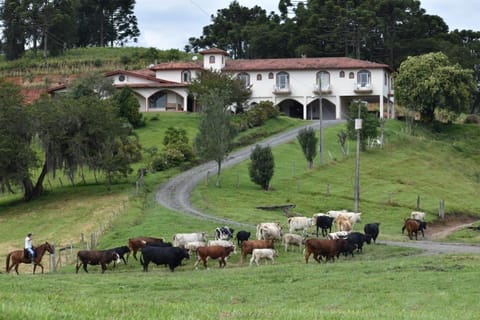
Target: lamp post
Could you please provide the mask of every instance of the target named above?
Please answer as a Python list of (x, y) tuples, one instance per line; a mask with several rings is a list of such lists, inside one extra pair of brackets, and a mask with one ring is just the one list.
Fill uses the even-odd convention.
[(358, 112), (358, 116), (356, 120), (355, 118), (355, 129), (357, 133), (356, 157), (355, 177), (354, 198), (354, 212), (358, 214), (359, 208), (360, 191), (359, 178), (360, 155), (360, 132), (362, 128), (361, 109), (362, 102), (358, 101), (360, 102), (357, 102)]

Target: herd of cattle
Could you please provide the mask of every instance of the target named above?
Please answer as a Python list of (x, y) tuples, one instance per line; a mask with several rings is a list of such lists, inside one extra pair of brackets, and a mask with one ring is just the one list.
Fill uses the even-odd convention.
[[(258, 265), (261, 260), (269, 260), (273, 263), (278, 254), (274, 244), (282, 243), (286, 253), (291, 246), (304, 247), (304, 257), (307, 264), (311, 255), (318, 262), (331, 260), (332, 262), (342, 254), (354, 256), (354, 252), (361, 253), (364, 243), (370, 244), (373, 239), (374, 244), (379, 234), (379, 222), (364, 224), (364, 233), (352, 231), (355, 224), (361, 221), (361, 214), (342, 210), (315, 214), (311, 217), (291, 217), (287, 219), (288, 227), (288, 233), (283, 233), (281, 224), (277, 222), (269, 222), (261, 223), (256, 226), (256, 240), (250, 240), (251, 233), (247, 231), (238, 231), (234, 238), (234, 230), (228, 226), (216, 227), (214, 234), (214, 240), (207, 241), (207, 232), (187, 233), (178, 233), (174, 235), (171, 242), (165, 242), (164, 238), (148, 237), (138, 237), (128, 239), (128, 245), (105, 250), (82, 250), (77, 253), (76, 273), (83, 266), (84, 271), (88, 272), (87, 265), (101, 265), (102, 274), (111, 262), (127, 264), (130, 254), (142, 264), (143, 271), (147, 272), (150, 263), (168, 266), (172, 272), (180, 265), (184, 259), (189, 259), (191, 255), (196, 255), (195, 268), (201, 263), (208, 269), (208, 259), (218, 260), (220, 267), (225, 267), (227, 260), (231, 253), (236, 253), (236, 246), (240, 248), (242, 265), (249, 254), (251, 255), (250, 266), (254, 263)], [(426, 225), (424, 212), (413, 211), (410, 218), (405, 219), (402, 229), (402, 234), (407, 230), (409, 239), (417, 238), (419, 231), (423, 236)], [(316, 227), (316, 238), (309, 237), (307, 233), (310, 227)], [(337, 231), (331, 232), (334, 225)], [(322, 238), (318, 238), (320, 230)], [(141, 255), (137, 258), (138, 250)], [(303, 234), (295, 233), (299, 231)]]

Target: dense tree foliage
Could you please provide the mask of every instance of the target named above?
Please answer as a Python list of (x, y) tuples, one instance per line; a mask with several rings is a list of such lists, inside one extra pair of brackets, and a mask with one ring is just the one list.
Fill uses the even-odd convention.
[(37, 53), (37, 48), (41, 48), (45, 56), (59, 54), (68, 48), (77, 47), (116, 45), (122, 45), (127, 41), (131, 40), (135, 41), (140, 34), (137, 24), (137, 19), (134, 13), (135, 0), (85, 0), (81, 1), (65, 0), (46, 1), (42, 0), (30, 0), (26, 1), (10, 0), (5, 0), (0, 8), (0, 19), (3, 23), (3, 37), (2, 46), (7, 58), (11, 60), (21, 57), (27, 45), (33, 48), (33, 52)]
[(140, 111), (140, 105), (132, 89), (128, 87), (125, 87), (118, 91), (116, 91), (113, 97), (114, 104), (117, 109), (119, 116), (124, 118), (135, 128), (145, 126), (145, 121), (141, 112)]
[(429, 122), (433, 121), (435, 117), (435, 111), (439, 108), (448, 110), (455, 113), (468, 112), (471, 103), (472, 95), (476, 89), (471, 70), (462, 69), (460, 65), (451, 63), (446, 55), (442, 53), (431, 53), (420, 56), (410, 57), (401, 64), (396, 80), (395, 97), (397, 103), (403, 105), (409, 109), (420, 113), (424, 121)]
[(274, 173), (274, 159), (272, 151), (269, 146), (262, 147), (261, 145), (257, 145), (252, 151), (250, 158), (251, 162), (249, 164), (249, 175), (252, 182), (261, 186), (265, 190), (269, 190), (270, 182)]
[(301, 147), (303, 153), (308, 163), (308, 167), (312, 169), (313, 161), (317, 154), (318, 139), (315, 134), (315, 132), (313, 128), (310, 127), (300, 130), (297, 136), (297, 139)]
[[(347, 134), (350, 139), (356, 139), (357, 133), (355, 126), (355, 119), (359, 118), (359, 110), (360, 112), (360, 119), (362, 119), (362, 127), (360, 131), (360, 145), (362, 150), (366, 150), (366, 146), (369, 139), (374, 139), (378, 137), (378, 132), (380, 125), (380, 121), (378, 117), (374, 114), (368, 112), (367, 104), (362, 101), (355, 100), (350, 104), (349, 109), (349, 115), (348, 120), (346, 125), (347, 129)], [(338, 139), (343, 139), (340, 135)]]

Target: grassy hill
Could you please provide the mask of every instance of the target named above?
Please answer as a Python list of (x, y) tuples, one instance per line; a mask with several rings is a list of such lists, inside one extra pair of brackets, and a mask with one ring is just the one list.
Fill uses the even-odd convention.
[[(300, 250), (285, 253), (281, 250), (274, 266), (250, 267), (240, 264), (239, 255), (232, 255), (225, 270), (219, 270), (216, 261), (209, 261), (210, 270), (193, 270), (193, 258), (173, 273), (162, 267), (150, 267), (150, 273), (143, 273), (138, 262), (131, 259), (127, 266), (121, 265), (101, 276), (98, 267), (89, 266), (90, 273), (75, 273), (72, 259), (54, 274), (42, 276), (0, 274), (5, 290), (0, 290), (0, 309), (5, 318), (84, 319), (102, 318), (149, 319), (389, 319), (472, 319), (479, 311), (474, 301), (479, 257), (472, 255), (417, 256), (414, 249), (388, 247), (378, 244), (364, 247), (364, 253), (326, 264), (306, 263)], [(386, 125), (386, 146), (382, 149), (372, 149), (361, 154), (360, 175), (361, 193), (360, 210), (364, 217), (357, 230), (366, 222), (381, 221), (380, 239), (407, 240), (400, 233), (402, 220), (415, 207), (417, 196), (421, 197), (421, 209), (427, 212), (427, 220), (434, 220), (439, 200), (444, 198), (448, 214), (480, 215), (478, 195), (480, 180), (480, 129), (473, 125), (453, 125), (437, 127), (433, 132), (417, 126), (415, 136), (404, 135), (403, 122), (388, 121)], [(3, 253), (21, 246), (26, 232), (33, 230), (36, 242), (48, 240), (64, 246), (71, 241), (78, 247), (81, 233), (88, 237), (92, 232), (101, 231), (98, 246), (102, 248), (124, 245), (129, 237), (141, 235), (164, 236), (167, 240), (176, 232), (206, 231), (213, 234), (216, 223), (179, 214), (158, 206), (154, 201), (155, 188), (178, 170), (146, 175), (146, 188), (136, 191), (133, 177), (109, 190), (100, 185), (61, 186), (52, 179), (52, 191), (38, 202), (24, 203), (18, 201), (18, 195), (0, 198), (0, 248)], [(350, 155), (343, 156), (336, 141), (336, 134), (344, 125), (325, 129), (326, 163), (309, 170), (296, 141), (274, 148), (275, 172), (271, 191), (262, 191), (249, 180), (245, 163), (223, 171), (221, 188), (203, 182), (194, 192), (194, 204), (210, 213), (253, 224), (262, 221), (276, 220), (286, 224), (286, 217), (281, 213), (254, 209), (259, 205), (296, 203), (295, 213), (305, 215), (330, 209), (351, 209), (353, 205), (354, 143), (349, 143)], [(160, 145), (164, 128), (172, 123), (189, 123), (189, 137), (194, 136), (194, 116), (186, 114), (162, 115), (156, 121), (148, 120), (148, 127), (139, 131), (141, 142), (148, 146)], [(455, 240), (479, 241), (475, 231), (469, 230), (453, 236)], [(279, 121), (297, 125), (282, 117)], [(276, 128), (278, 122), (268, 125)]]

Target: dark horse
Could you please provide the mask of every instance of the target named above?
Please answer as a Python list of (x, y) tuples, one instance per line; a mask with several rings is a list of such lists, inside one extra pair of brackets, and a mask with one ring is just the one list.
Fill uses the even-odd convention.
[[(18, 275), (18, 268), (20, 263), (26, 263), (28, 264), (32, 262), (30, 257), (25, 257), (24, 250), (16, 250), (11, 252), (7, 255), (6, 262), (6, 271), (8, 274), (13, 267)], [(46, 251), (53, 255), (53, 249), (49, 243), (45, 241), (45, 243), (39, 246), (34, 248), (35, 255), (33, 272), (35, 275), (35, 272), (37, 265), (41, 267), (43, 274), (44, 268), (41, 261)], [(10, 267), (10, 258), (12, 263)]]

